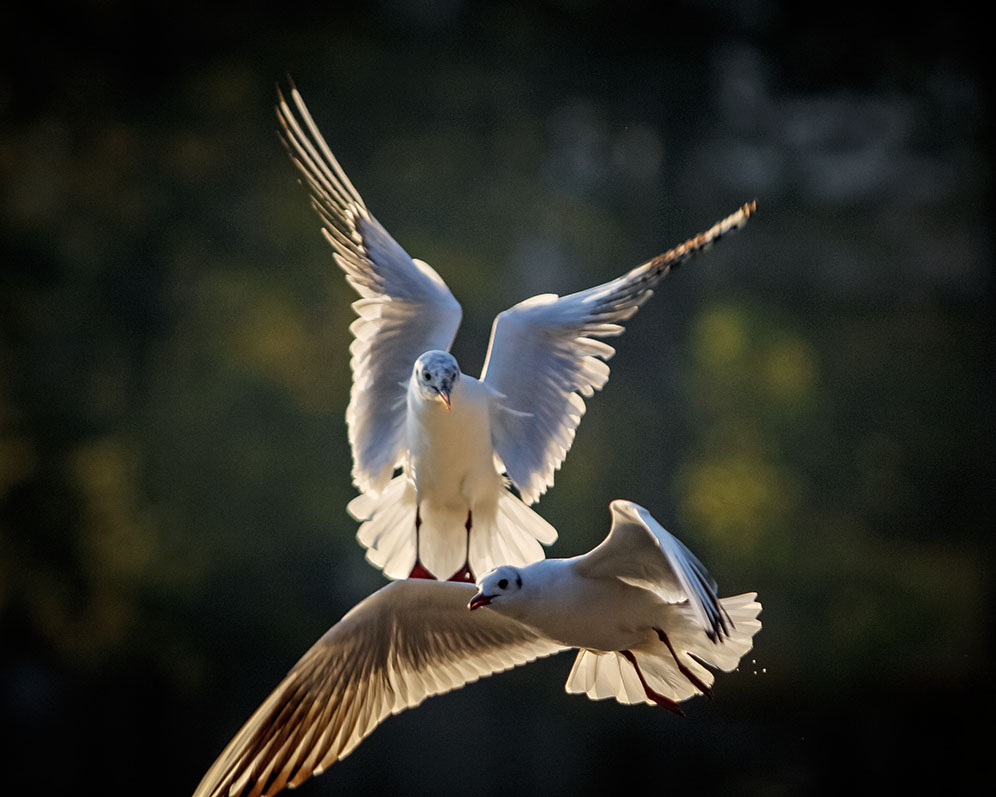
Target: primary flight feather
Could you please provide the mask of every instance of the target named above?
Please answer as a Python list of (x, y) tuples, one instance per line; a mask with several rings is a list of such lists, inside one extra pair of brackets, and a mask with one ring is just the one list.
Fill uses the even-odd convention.
[(462, 309), (440, 277), (428, 264), (409, 256), (372, 215), (325, 142), (299, 93), (292, 87), (289, 103), (281, 92), (277, 108), (284, 142), (308, 189), (336, 261), (357, 293), (350, 350), (353, 381), (346, 417), (353, 458), (352, 477), (361, 494), (349, 504), (349, 511), (362, 523), (357, 535), (370, 561), (391, 578), (426, 576), (470, 581), (497, 564), (525, 564), (543, 558), (543, 547), (556, 540), (556, 531), (529, 507), (549, 488), (570, 447), (589, 398), (606, 383), (613, 348), (601, 339), (622, 334), (624, 324), (652, 294), (653, 287), (673, 268), (744, 224), (755, 207), (752, 202), (701, 234), (605, 284), (562, 297), (550, 293), (532, 297), (500, 313), (494, 321), (485, 364), (479, 380), (462, 372), (449, 350), (461, 321)]

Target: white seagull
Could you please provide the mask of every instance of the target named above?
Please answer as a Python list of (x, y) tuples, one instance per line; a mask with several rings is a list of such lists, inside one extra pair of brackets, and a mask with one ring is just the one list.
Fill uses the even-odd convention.
[(637, 504), (618, 500), (611, 503), (612, 527), (606, 539), (588, 554), (568, 559), (548, 559), (520, 567), (502, 566), (486, 574), (477, 585), (412, 579), (392, 582), (359, 603), (317, 641), (235, 735), (199, 783), (193, 797), (272, 795), (318, 774), (347, 755), (387, 717), (477, 679), (572, 647), (580, 649), (565, 686), (568, 693), (584, 693), (594, 700), (612, 697), (624, 704), (649, 703), (681, 713), (677, 703), (700, 693), (710, 695), (714, 676), (707, 666), (729, 671), (735, 669), (761, 626), (755, 592), (719, 600), (715, 583), (697, 558)]
[(346, 417), (353, 458), (352, 477), (361, 494), (347, 506), (351, 514), (362, 522), (357, 535), (370, 561), (390, 578), (417, 576), (470, 581), (498, 564), (525, 564), (544, 558), (543, 547), (556, 540), (556, 530), (529, 508), (547, 490), (570, 448), (587, 399), (607, 382), (613, 347), (597, 339), (617, 335), (669, 270), (745, 223), (755, 206), (752, 202), (698, 236), (607, 283), (563, 297), (552, 294), (534, 296), (497, 315), (480, 380), (463, 373), (449, 350), (461, 321), (462, 309), (438, 274), (427, 263), (411, 258), (375, 219), (330, 150), (296, 89), (290, 88), (293, 109), (280, 92), (277, 110), (287, 150), (303, 177), (339, 265), (361, 298), (352, 305), (358, 317), (350, 325), (353, 381)]

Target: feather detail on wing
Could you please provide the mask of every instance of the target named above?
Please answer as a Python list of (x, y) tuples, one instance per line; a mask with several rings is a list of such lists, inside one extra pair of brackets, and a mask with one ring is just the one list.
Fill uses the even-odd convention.
[(252, 797), (275, 794), (287, 786), (296, 786), (347, 755), (388, 716), (418, 705), (426, 698), (563, 649), (524, 626), (490, 611), (469, 611), (466, 604), (475, 593), (475, 586), (448, 582), (414, 580), (393, 582), (359, 603), (331, 628), (298, 662), (224, 749), (196, 789), (194, 797), (248, 794)]
[(460, 324), (462, 310), (439, 275), (425, 262), (411, 258), (373, 217), (327, 145), (296, 88), (290, 88), (293, 109), (281, 91), (277, 108), (284, 144), (311, 195), (312, 204), (324, 225), (323, 234), (336, 252), (333, 257), (361, 298), (352, 305), (358, 317), (350, 326), (354, 339), (350, 347), (353, 381), (347, 419), (354, 463), (353, 479), (362, 492), (383, 490), (401, 461), (405, 414), (401, 409), (407, 382), (416, 358), (430, 349), (448, 350)]
[(496, 316), (481, 380), (505, 397), (492, 411), (492, 441), (509, 477), (527, 504), (535, 502), (548, 489), (573, 442), (575, 431), (586, 409), (585, 400), (603, 387), (610, 373), (606, 361), (615, 353), (612, 346), (598, 339), (622, 334), (624, 323), (652, 296), (654, 287), (671, 270), (700, 251), (704, 251), (729, 232), (744, 225), (755, 206), (750, 203), (706, 231), (608, 283), (563, 297), (548, 293), (528, 299)]
[(732, 624), (718, 597), (716, 582), (695, 555), (656, 521), (647, 510), (629, 501), (615, 500), (610, 504), (612, 526), (606, 539), (591, 551), (578, 559), (576, 566), (578, 574), (592, 578), (617, 578), (629, 584), (653, 591), (668, 603), (687, 602), (698, 623), (712, 641), (731, 634)]

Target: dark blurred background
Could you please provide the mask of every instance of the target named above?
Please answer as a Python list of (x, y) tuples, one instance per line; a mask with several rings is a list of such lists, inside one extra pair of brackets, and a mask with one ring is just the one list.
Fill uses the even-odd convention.
[(389, 720), (347, 759), (301, 788), (301, 794), (603, 794), (630, 782), (640, 789), (769, 795), (936, 787), (962, 794), (991, 781), (992, 503), (994, 486), (992, 104), (986, 25), (953, 2), (878, 13), (873, 5), (698, 1), (656, 6), (589, 0), (332, 3), (40, 3), (7, 7), (0, 33), (0, 712), (7, 730), (3, 784), (12, 793), (189, 794), (223, 745), (305, 649), (348, 608), (383, 583), (355, 541), (345, 423), (351, 295), (276, 135), (275, 85), (290, 74), (368, 206), (409, 252), (433, 264), (463, 304), (466, 319), (454, 350), (467, 372), (478, 373), (494, 313), (536, 292), (572, 292), (616, 276), (756, 198), (759, 210), (746, 229), (672, 275), (618, 341), (609, 384), (593, 401), (555, 486), (537, 507), (562, 533), (550, 555), (580, 554), (605, 536), (610, 498), (637, 500), (703, 558), (727, 594), (757, 590), (765, 626), (738, 672), (719, 676), (714, 699), (686, 703), (688, 717), (563, 694), (569, 654), (472, 685)]

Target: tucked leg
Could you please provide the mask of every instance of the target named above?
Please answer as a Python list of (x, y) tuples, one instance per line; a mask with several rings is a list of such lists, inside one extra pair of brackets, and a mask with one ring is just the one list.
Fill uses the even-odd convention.
[(698, 690), (711, 699), (712, 697), (712, 688), (703, 682), (682, 663), (664, 631), (655, 627), (655, 630), (661, 640), (668, 648), (674, 660), (680, 671)]
[(416, 579), (426, 579), (435, 580), (435, 576), (428, 571), (422, 564), (420, 560), (420, 549), (419, 545), (420, 541), (420, 529), (422, 522), (420, 514), (420, 508), (417, 506), (415, 520), (415, 534), (416, 558), (414, 566), (410, 574), (409, 578)]
[(634, 655), (628, 650), (623, 650), (619, 652), (632, 664), (648, 698), (658, 705), (681, 716), (685, 716), (685, 714), (676, 702), (662, 695), (649, 687), (638, 665)]
[(469, 564), (470, 535), (473, 524), (472, 521), (472, 511), (468, 510), (467, 519), (465, 525), (467, 536), (466, 549), (467, 553), (463, 567), (461, 568), (447, 580), (451, 581), (474, 583), (475, 579), (470, 569)]

